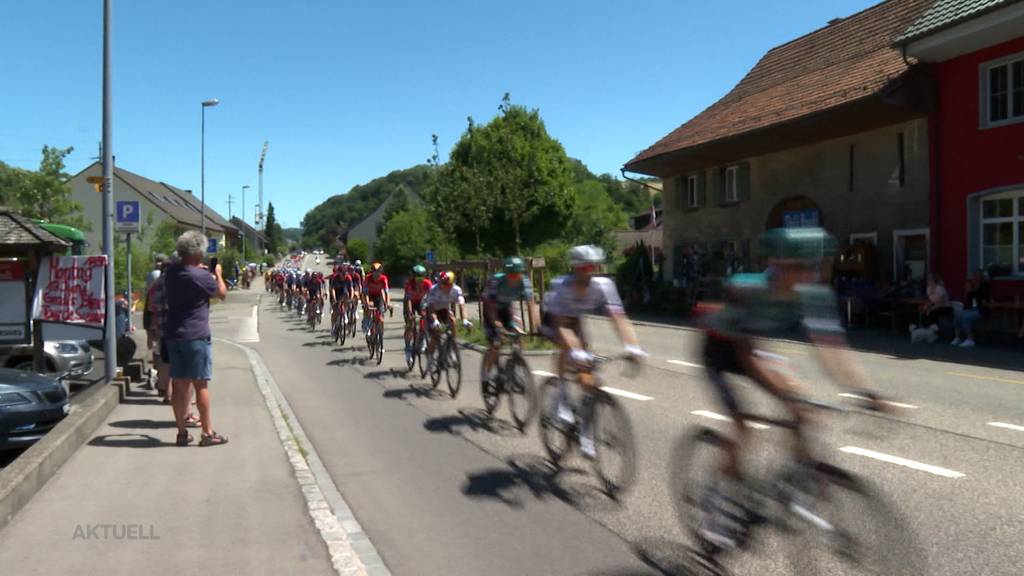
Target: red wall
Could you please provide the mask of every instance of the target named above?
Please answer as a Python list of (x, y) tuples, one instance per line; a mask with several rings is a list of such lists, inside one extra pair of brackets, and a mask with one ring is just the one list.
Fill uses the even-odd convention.
[[(956, 58), (936, 65), (935, 72), (937, 82), (938, 106), (929, 123), (932, 146), (932, 187), (938, 186), (939, 205), (932, 207), (932, 221), (941, 225), (932, 227), (933, 245), (939, 250), (937, 268), (954, 297), (961, 296), (963, 281), (967, 273), (967, 196), (988, 189), (1019, 184), (1024, 188), (1024, 122), (985, 130), (979, 129), (980, 64), (1008, 55), (1024, 52), (1024, 36), (1006, 43)], [(1024, 293), (1024, 281), (993, 282), (993, 297), (1001, 299)]]

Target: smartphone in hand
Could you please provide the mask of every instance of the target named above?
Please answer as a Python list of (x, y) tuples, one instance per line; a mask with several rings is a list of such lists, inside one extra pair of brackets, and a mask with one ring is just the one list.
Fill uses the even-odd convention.
[(208, 266), (211, 273), (215, 273), (218, 263), (218, 257), (214, 257), (210, 259)]

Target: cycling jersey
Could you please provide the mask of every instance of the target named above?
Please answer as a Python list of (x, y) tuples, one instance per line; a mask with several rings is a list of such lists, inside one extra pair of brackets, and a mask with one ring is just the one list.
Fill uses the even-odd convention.
[(389, 290), (388, 278), (385, 274), (381, 274), (378, 276), (370, 275), (365, 280), (365, 292), (371, 296), (380, 296)]
[(793, 287), (792, 297), (784, 298), (773, 295), (771, 287), (771, 272), (756, 274), (736, 274), (730, 277), (726, 285), (728, 298), (723, 309), (706, 319), (706, 327), (710, 336), (728, 339), (749, 336), (777, 336), (798, 331), (822, 334), (841, 334), (843, 329), (839, 321), (837, 302), (834, 294), (828, 285), (821, 284), (798, 284)]
[(337, 273), (331, 276), (330, 282), (331, 286), (337, 296), (338, 295), (347, 294), (350, 289), (351, 289), (353, 281), (351, 276), (347, 274)]
[(313, 277), (307, 281), (307, 288), (311, 296), (315, 296), (319, 295), (323, 282), (321, 278)]
[(554, 279), (548, 294), (545, 298), (546, 305), (546, 312), (550, 314), (578, 319), (584, 314), (601, 314), (610, 315), (622, 313), (623, 309), (622, 301), (612, 280), (608, 278), (597, 276), (591, 278), (588, 287), (582, 296), (578, 295), (575, 284), (575, 277), (571, 274)]
[(294, 275), (288, 275), (286, 278), (286, 283), (289, 288), (294, 287), (295, 283), (295, 279)]
[(508, 276), (504, 273), (497, 273), (489, 281), (484, 296), (485, 298), (492, 301), (500, 308), (510, 308), (515, 301), (522, 300), (531, 300), (533, 296), (532, 286), (529, 279), (525, 276), (522, 276), (518, 285), (513, 285)]
[(433, 284), (430, 280), (425, 278), (417, 282), (415, 278), (411, 278), (405, 283), (404, 290), (404, 297), (411, 302), (414, 308), (418, 307), (424, 298), (431, 289)]
[(442, 310), (448, 310), (454, 304), (465, 304), (462, 289), (457, 285), (453, 285), (447, 292), (442, 289), (442, 285), (438, 284), (433, 286), (424, 298), (421, 304), (422, 309), (432, 312), (436, 312)]

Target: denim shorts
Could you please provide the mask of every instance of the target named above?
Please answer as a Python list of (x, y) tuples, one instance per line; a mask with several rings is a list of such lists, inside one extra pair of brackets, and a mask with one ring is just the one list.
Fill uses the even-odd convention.
[(167, 340), (166, 344), (170, 358), (170, 378), (205, 380), (210, 380), (212, 376), (212, 348), (210, 338), (187, 340)]

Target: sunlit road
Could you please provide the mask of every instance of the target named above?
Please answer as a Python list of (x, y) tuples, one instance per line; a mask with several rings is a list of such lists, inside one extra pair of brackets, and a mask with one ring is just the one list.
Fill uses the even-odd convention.
[[(575, 463), (578, 470), (550, 477), (535, 426), (522, 436), (509, 425), (506, 407), (491, 422), (482, 416), (478, 377), (479, 355), (465, 350), (463, 389), (456, 400), (428, 390), (429, 384), (405, 374), (399, 315), (387, 322), (383, 365), (368, 364), (362, 338), (338, 348), (324, 329), (312, 334), (295, 314), (283, 311), (272, 298), (264, 297), (259, 312), (259, 341), (248, 344), (260, 351), (337, 485), (394, 574), (622, 574), (695, 573), (688, 551), (689, 540), (670, 501), (670, 470), (678, 465), (673, 452), (680, 438), (695, 424), (720, 426), (718, 405), (707, 391), (696, 347), (698, 335), (690, 331), (646, 326), (639, 329), (640, 339), (652, 356), (643, 374), (628, 379), (612, 367), (604, 376), (632, 417), (639, 455), (639, 482), (618, 503), (605, 497), (583, 461)], [(825, 420), (815, 437), (820, 456), (871, 481), (906, 525), (891, 538), (893, 552), (910, 561), (918, 548), (927, 564), (919, 567), (923, 575), (1017, 574), (1024, 563), (1024, 493), (1018, 481), (1024, 458), (1024, 374), (1014, 371), (857, 352), (856, 358), (876, 383), (900, 400), (900, 411), (889, 418), (852, 413)], [(806, 542), (766, 533), (754, 554), (746, 554), (732, 567), (735, 574), (788, 574)], [(819, 400), (847, 401), (818, 375), (809, 349), (798, 343), (774, 343)], [(598, 347), (615, 351), (614, 335), (598, 320), (590, 328)], [(779, 430), (755, 430), (758, 446), (775, 447), (784, 438)], [(532, 370), (552, 371), (550, 358), (530, 357)], [(752, 390), (748, 396), (751, 409), (772, 405)]]

